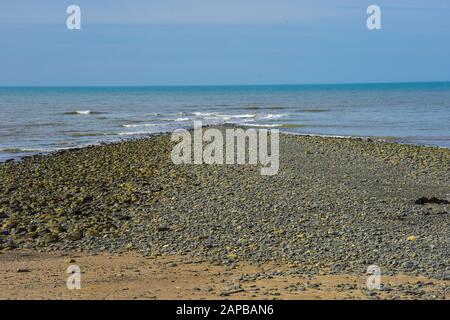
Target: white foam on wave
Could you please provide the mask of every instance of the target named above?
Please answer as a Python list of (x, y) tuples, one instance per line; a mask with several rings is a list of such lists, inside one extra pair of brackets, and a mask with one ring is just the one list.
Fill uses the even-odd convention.
[(130, 132), (119, 132), (118, 135), (121, 136), (140, 135), (149, 134), (154, 133), (159, 131), (132, 131)]
[(289, 115), (285, 113), (281, 113), (257, 114), (253, 113), (249, 114), (232, 114), (214, 113), (210, 113), (194, 112), (193, 114), (204, 119), (220, 119), (224, 120), (239, 119), (278, 119), (288, 117)]
[(238, 114), (236, 115), (223, 115), (224, 117), (235, 118), (255, 118), (256, 116), (256, 114)]
[(257, 114), (231, 114), (215, 113), (209, 112), (207, 113), (197, 112), (192, 113), (197, 117), (202, 119), (205, 120), (228, 121), (235, 119), (252, 119), (256, 118)]
[(253, 127), (262, 127), (273, 128), (280, 127), (283, 125), (281, 124), (266, 124), (250, 123), (241, 123), (240, 125), (244, 126)]
[(78, 114), (83, 115), (87, 115), (91, 114), (92, 111), (90, 110), (76, 110), (78, 111), (74, 111)]
[(198, 117), (210, 116), (217, 115), (217, 113), (209, 112), (193, 112), (192, 114)]
[(288, 116), (288, 114), (266, 114), (268, 115), (258, 116), (258, 119), (278, 119), (283, 118)]
[(128, 128), (132, 128), (147, 127), (151, 127), (160, 126), (163, 124), (155, 123), (147, 123), (143, 124), (123, 124), (122, 127)]
[(190, 118), (186, 117), (181, 117), (179, 118), (170, 118), (160, 119), (159, 121), (176, 122), (182, 122), (191, 120)]

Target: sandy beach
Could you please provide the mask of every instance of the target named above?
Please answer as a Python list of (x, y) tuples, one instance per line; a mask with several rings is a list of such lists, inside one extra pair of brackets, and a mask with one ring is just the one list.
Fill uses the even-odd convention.
[[(231, 300), (242, 299), (268, 300), (283, 299), (358, 299), (448, 299), (448, 282), (419, 276), (401, 275), (382, 277), (383, 286), (381, 290), (368, 290), (366, 285), (367, 275), (343, 274), (329, 275), (325, 274), (311, 275), (297, 274), (294, 269), (274, 264), (252, 265), (243, 262), (233, 266), (213, 265), (201, 259), (183, 256), (161, 256), (143, 257), (142, 255), (130, 253), (118, 255), (107, 254), (65, 253), (38, 253), (33, 251), (22, 250), (3, 254), (0, 269), (0, 299), (137, 299), (141, 300), (168, 299), (172, 300), (185, 299)], [(71, 275), (66, 273), (67, 266), (76, 264), (81, 268), (80, 289), (67, 290), (66, 279)]]
[[(362, 299), (366, 298), (447, 299), (450, 274), (450, 149), (378, 142), (372, 140), (281, 135), (279, 173), (273, 176), (261, 176), (257, 165), (174, 165), (169, 156), (173, 145), (168, 134), (158, 134), (151, 137), (31, 157), (0, 165), (0, 239), (1, 285), (2, 298), (27, 298), (70, 299), (77, 298), (162, 299), (199, 298), (214, 299), (229, 298)], [(65, 289), (66, 267), (74, 263), (82, 267), (84, 288), (80, 290)], [(369, 294), (365, 288), (366, 270), (371, 264), (381, 268), (383, 290)]]

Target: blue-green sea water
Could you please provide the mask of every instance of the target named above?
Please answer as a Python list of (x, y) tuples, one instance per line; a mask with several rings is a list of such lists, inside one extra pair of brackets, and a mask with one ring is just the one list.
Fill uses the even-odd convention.
[(0, 161), (27, 155), (83, 146), (191, 126), (194, 120), (202, 120), (204, 124), (234, 123), (251, 127), (279, 128), (280, 131), (309, 134), (393, 138), (400, 142), (450, 147), (450, 83), (410, 83), (406, 84), (304, 85), (250, 86), (145, 87), (64, 87), (0, 88)]

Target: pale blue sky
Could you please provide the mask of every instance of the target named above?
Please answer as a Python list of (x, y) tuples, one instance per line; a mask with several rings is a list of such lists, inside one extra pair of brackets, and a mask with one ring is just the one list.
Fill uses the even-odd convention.
[[(162, 1), (126, 0), (68, 0), (15, 0), (0, 2), (0, 85), (179, 85), (318, 83), (433, 81), (450, 81), (450, 1), (446, 0), (375, 0), (371, 1), (357, 0), (270, 0), (166, 0)], [(66, 29), (66, 7), (71, 4), (78, 4), (82, 11), (82, 31), (70, 31)], [(371, 4), (378, 4), (382, 10), (382, 30), (370, 31), (366, 28), (366, 7)]]

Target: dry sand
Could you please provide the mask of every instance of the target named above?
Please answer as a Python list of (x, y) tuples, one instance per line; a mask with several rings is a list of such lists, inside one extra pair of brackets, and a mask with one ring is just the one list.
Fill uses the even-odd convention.
[[(387, 299), (397, 298), (404, 299), (449, 299), (448, 290), (449, 281), (438, 280), (405, 275), (389, 276), (382, 276), (382, 281), (390, 290), (369, 292), (366, 288), (367, 275), (319, 275), (315, 276), (276, 274), (288, 271), (290, 267), (267, 264), (258, 266), (245, 263), (240, 263), (234, 266), (213, 266), (203, 261), (189, 257), (175, 256), (144, 257), (134, 253), (119, 255), (106, 254), (64, 253), (41, 253), (34, 251), (20, 250), (0, 254), (0, 299), (374, 299), (378, 298)], [(69, 276), (66, 272), (68, 265), (78, 265), (81, 270), (81, 290), (68, 290), (65, 282)], [(255, 279), (245, 280), (258, 272), (262, 275)]]

